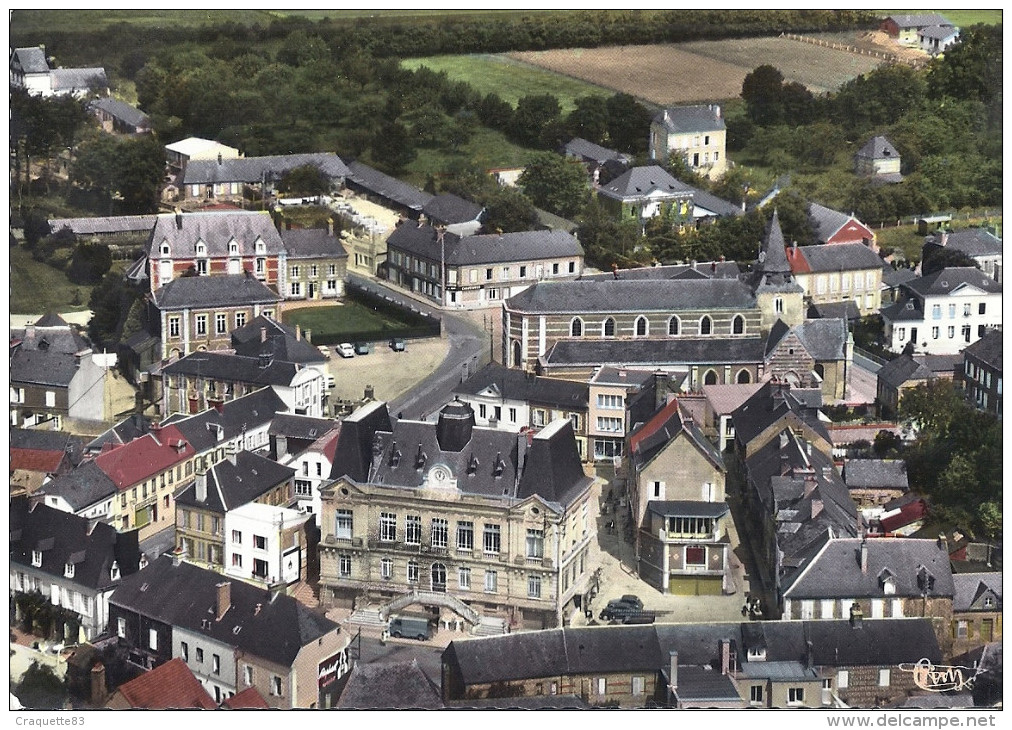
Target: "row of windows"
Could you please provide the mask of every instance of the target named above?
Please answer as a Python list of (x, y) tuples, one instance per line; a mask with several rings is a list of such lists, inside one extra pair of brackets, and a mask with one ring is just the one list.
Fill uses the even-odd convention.
[[(207, 249), (206, 244), (202, 241), (198, 241), (195, 245), (195, 256), (207, 256)], [(258, 238), (254, 244), (254, 250), (257, 255), (266, 253), (266, 246), (262, 239)], [(231, 240), (228, 246), (230, 255), (240, 255), (240, 244), (236, 240)], [(171, 255), (171, 248), (169, 242), (163, 242), (160, 247), (160, 252), (162, 256), (167, 256)]]
[[(435, 591), (445, 591), (447, 586), (447, 568), (441, 563), (433, 563), (429, 570), (430, 586)], [(530, 573), (527, 577), (527, 596), (531, 598), (542, 598), (542, 576)], [(457, 568), (457, 587), (461, 590), (472, 590), (472, 568), (462, 566)], [(353, 559), (351, 555), (341, 554), (338, 558), (339, 578), (353, 578)], [(405, 579), (407, 583), (416, 584), (420, 582), (420, 563), (415, 559), (409, 559), (406, 564)], [(483, 589), (486, 593), (498, 593), (498, 570), (484, 570)], [(392, 558), (383, 558), (380, 562), (380, 575), (383, 580), (394, 580), (394, 564)]]
[[(800, 600), (800, 620), (815, 620), (815, 605), (819, 604), (821, 619), (831, 619), (838, 618), (835, 614), (837, 601), (832, 599), (817, 601), (811, 600)], [(886, 599), (871, 599), (871, 618), (886, 618)], [(890, 609), (889, 617), (894, 618), (904, 617), (903, 599), (899, 598), (889, 599)], [(850, 609), (854, 601), (850, 599), (840, 599), (839, 604), (839, 617), (849, 617)]]
[[(971, 342), (972, 328), (970, 325), (962, 325), (960, 329), (960, 336), (963, 341), (968, 343)], [(897, 342), (905, 342), (907, 335), (906, 327), (895, 327)], [(931, 328), (931, 339), (936, 340), (941, 338), (942, 331), (940, 327), (936, 326)], [(946, 331), (947, 339), (955, 339), (956, 333), (955, 326), (947, 326)], [(985, 325), (978, 325), (977, 332), (978, 338), (983, 337), (985, 333), (986, 329)], [(916, 337), (917, 327), (911, 328), (911, 340)]]
[[(228, 334), (227, 313), (215, 313), (214, 318), (214, 335), (221, 336)], [(208, 314), (197, 314), (194, 319), (195, 331), (196, 336), (206, 336), (208, 332)], [(168, 317), (169, 336), (178, 339), (181, 335), (181, 318), (177, 316)], [(235, 328), (244, 327), (247, 321), (247, 313), (242, 311), (234, 313)]]
[[(471, 521), (457, 521), (454, 535), (455, 539), (454, 543), (457, 550), (468, 552), (475, 550), (475, 524)], [(435, 548), (448, 548), (450, 538), (449, 521), (445, 518), (437, 518), (430, 519), (430, 545)], [(498, 554), (501, 550), (501, 526), (497, 524), (484, 523), (482, 533), (482, 551), (489, 554)], [(379, 541), (384, 542), (396, 542), (398, 538), (398, 521), (396, 513), (382, 512), (379, 518)], [(422, 538), (422, 517), (418, 515), (405, 515), (404, 520), (404, 543), (410, 545), (420, 545)], [(544, 557), (544, 530), (526, 529), (526, 558), (540, 559)], [(337, 510), (335, 517), (335, 537), (339, 539), (350, 540), (353, 534), (353, 510)]]
[[(402, 266), (406, 270), (421, 274), (434, 279), (441, 279), (438, 264), (417, 259), (397, 251), (391, 251), (390, 256), (392, 264)], [(509, 281), (529, 278), (529, 271), (532, 267), (528, 265), (520, 265), (515, 268), (511, 266), (504, 266), (498, 267), (500, 271), (499, 281)], [(485, 267), (483, 276), (480, 269), (467, 269), (467, 278), (469, 283), (478, 283), (480, 279), (487, 282), (496, 280), (495, 276), (496, 266)], [(533, 272), (536, 278), (544, 276), (546, 267), (550, 265), (551, 275), (557, 276), (563, 274), (562, 263), (556, 262), (549, 265), (536, 265)], [(446, 277), (449, 284), (458, 284), (458, 269), (447, 269)], [(576, 261), (565, 262), (565, 274), (576, 274)], [(464, 275), (462, 270), (459, 275), (460, 283), (464, 283)]]
[[(632, 329), (633, 335), (637, 337), (645, 337), (650, 335), (650, 324), (648, 318), (643, 315), (636, 318)], [(699, 335), (709, 335), (715, 333), (712, 318), (708, 315), (704, 315), (697, 321), (697, 330)], [(672, 336), (677, 336), (683, 333), (682, 321), (678, 316), (674, 315), (667, 320), (667, 335)], [(616, 337), (616, 323), (614, 318), (608, 317), (600, 324), (600, 333), (602, 337)], [(576, 317), (570, 322), (570, 337), (583, 337), (586, 330), (585, 324), (582, 318)], [(745, 318), (741, 315), (737, 315), (733, 318), (731, 332), (735, 335), (746, 335), (746, 325)]]
[[(307, 267), (310, 278), (315, 278), (319, 276), (319, 265), (313, 264)], [(301, 269), (299, 265), (294, 265), (290, 267), (290, 274), (292, 278), (300, 277)], [(335, 276), (337, 272), (336, 264), (328, 264), (327, 269), (327, 276)]]
[[(932, 304), (932, 319), (942, 319), (942, 306), (939, 304)], [(947, 308), (948, 318), (953, 319), (957, 317), (957, 305), (954, 303), (950, 303)], [(968, 317), (972, 315), (972, 303), (963, 303), (963, 316)], [(986, 303), (982, 302), (978, 304), (978, 314), (982, 315), (986, 314)]]
[[(854, 290), (859, 291), (863, 289), (871, 290), (875, 290), (875, 272), (866, 272), (864, 276), (859, 273), (853, 274), (853, 286)], [(845, 292), (850, 291), (851, 287), (851, 276), (849, 273), (841, 274), (839, 280), (835, 274), (828, 277), (828, 288), (831, 293), (837, 292), (838, 288)], [(816, 277), (816, 293), (821, 294), (826, 293), (827, 285), (827, 278), (824, 274)]]
[[(290, 296), (302, 296), (302, 282), (298, 281), (292, 281), (289, 285)], [(331, 292), (337, 292), (337, 281), (333, 279), (328, 279), (326, 282), (326, 291)]]

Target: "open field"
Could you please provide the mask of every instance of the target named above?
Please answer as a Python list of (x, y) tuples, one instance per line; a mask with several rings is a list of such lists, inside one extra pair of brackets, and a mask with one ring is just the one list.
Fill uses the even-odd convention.
[(494, 92), (506, 101), (515, 106), (520, 97), (528, 95), (549, 94), (557, 96), (564, 114), (574, 108), (573, 101), (577, 97), (591, 95), (610, 96), (613, 91), (591, 82), (557, 74), (526, 62), (520, 62), (510, 57), (497, 55), (464, 55), (459, 56), (437, 56), (403, 60), (402, 67), (412, 70), (425, 66), (436, 72), (446, 72), (450, 80), (466, 82), (483, 95)]
[(884, 17), (895, 14), (922, 14), (937, 13), (943, 15), (958, 27), (965, 27), (976, 24), (987, 24), (996, 25), (1002, 23), (1002, 10), (998, 9), (980, 10), (947, 10), (943, 9), (925, 10), (915, 10), (905, 9), (903, 10), (888, 10), (876, 11)]
[(657, 105), (725, 99), (739, 96), (745, 76), (757, 66), (768, 63), (778, 67), (788, 81), (798, 81), (817, 93), (833, 90), (852, 78), (873, 69), (881, 62), (877, 59), (782, 38), (750, 38), (641, 46), (625, 46), (588, 49), (569, 49), (508, 54), (511, 58), (627, 93)]
[(74, 285), (69, 281), (64, 273), (44, 263), (35, 261), (29, 252), (21, 246), (10, 246), (10, 311), (14, 313), (33, 313), (53, 311), (73, 311), (87, 309), (92, 287)]

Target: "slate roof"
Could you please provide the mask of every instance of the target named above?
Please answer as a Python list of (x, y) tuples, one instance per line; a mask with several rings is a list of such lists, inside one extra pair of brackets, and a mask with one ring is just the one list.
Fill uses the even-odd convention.
[(388, 249), (396, 249), (437, 262), (443, 260), (449, 266), (460, 266), (519, 261), (529, 261), (583, 255), (583, 249), (575, 237), (563, 231), (529, 231), (500, 234), (486, 234), (461, 237), (451, 232), (444, 233), (444, 244), (439, 243), (437, 230), (431, 226), (407, 223), (396, 228), (387, 240)]
[(256, 278), (246, 274), (213, 276), (185, 277), (174, 279), (152, 293), (152, 298), (156, 306), (162, 310), (215, 307), (237, 307), (255, 304), (269, 304), (281, 301), (281, 297)]
[(648, 284), (638, 280), (615, 278), (566, 281), (539, 282), (507, 300), (507, 309), (533, 313), (551, 313), (578, 314), (582, 313), (703, 311), (724, 310), (747, 310), (755, 307), (755, 295), (748, 285), (736, 279), (668, 280), (652, 281)]
[(695, 105), (691, 106), (668, 107), (653, 117), (653, 122), (660, 124), (670, 133), (681, 134), (722, 130), (726, 128), (724, 120), (720, 113), (719, 108), (712, 105)]
[(162, 373), (168, 375), (178, 374), (195, 376), (228, 382), (237, 382), (263, 386), (268, 385), (289, 387), (300, 368), (298, 364), (271, 358), (262, 364), (260, 358), (210, 351), (190, 354), (163, 367)]
[(299, 154), (280, 155), (217, 160), (189, 160), (182, 181), (183, 185), (221, 183), (228, 182), (261, 183), (265, 176), (268, 181), (277, 181), (287, 172), (296, 168), (312, 165), (331, 180), (346, 178), (350, 171), (338, 155), (331, 153), (305, 153)]
[(736, 437), (746, 444), (767, 428), (791, 412), (795, 414), (799, 420), (807, 424), (828, 441), (830, 440), (826, 427), (818, 415), (818, 408), (808, 404), (787, 383), (774, 383), (768, 380), (732, 414)]
[(921, 28), (934, 25), (953, 25), (942, 14), (895, 14), (888, 16), (901, 28)]
[(844, 467), (844, 478), (849, 488), (883, 488), (900, 489), (904, 491), (908, 490), (908, 482), (906, 462), (902, 460), (858, 459), (848, 459)]
[(738, 364), (756, 364), (763, 361), (764, 340), (756, 337), (704, 338), (608, 340), (558, 340), (542, 357), (546, 365), (592, 365), (597, 366), (602, 364), (648, 366), (652, 367), (715, 363)]
[(918, 277), (914, 270), (903, 267), (903, 268), (894, 269), (887, 265), (883, 267), (882, 284), (890, 288), (895, 288)]
[(810, 355), (817, 361), (830, 361), (841, 360), (846, 357), (846, 345), (848, 336), (847, 323), (846, 319), (834, 319), (824, 318), (820, 319), (807, 320), (796, 326), (792, 330), (798, 337)]
[(416, 211), (421, 212), (424, 207), (434, 196), (404, 182), (380, 172), (357, 161), (353, 161), (347, 164), (348, 170), (346, 180), (370, 192)]
[[(801, 570), (791, 580), (785, 581), (784, 598), (793, 600), (818, 599), (875, 598), (890, 595), (897, 597), (953, 597), (954, 585), (950, 567), (948, 551), (935, 540), (904, 538), (873, 538), (862, 541), (867, 551), (867, 570), (862, 572), (860, 562), (862, 538), (838, 538), (832, 540)], [(883, 582), (890, 577), (895, 583), (895, 594), (884, 593)]]
[(50, 71), (50, 80), (51, 86), (54, 91), (86, 89), (93, 89), (97, 90), (107, 88), (109, 84), (105, 69), (100, 67), (91, 68), (58, 68)]
[(743, 702), (734, 683), (729, 676), (708, 667), (692, 666), (686, 666), (678, 668), (678, 678), (677, 697), (681, 701), (703, 702), (707, 701), (720, 702)]
[(569, 141), (565, 146), (564, 151), (567, 155), (581, 158), (601, 164), (611, 160), (626, 162), (631, 160), (630, 156), (594, 143), (582, 138), (576, 137)]
[(898, 301), (880, 310), (881, 316), (888, 321), (921, 321), (925, 318), (921, 299), (915, 297), (911, 297), (904, 300)]
[(861, 313), (854, 299), (841, 302), (812, 303), (809, 307), (807, 315), (810, 319), (840, 319), (850, 321), (856, 320), (861, 318)]
[[(617, 270), (617, 279), (640, 280), (689, 279), (691, 274), (700, 274), (699, 278), (739, 279), (741, 271), (734, 261), (713, 261), (684, 264), (676, 264), (652, 266), (647, 266)], [(616, 278), (615, 272), (584, 273), (579, 280), (611, 280)]]
[[(110, 603), (172, 626), (207, 635), (210, 639), (236, 648), (241, 651), (287, 667), (291, 666), (301, 648), (339, 629), (338, 625), (321, 615), (315, 614), (292, 597), (282, 594), (273, 596), (265, 589), (237, 580), (229, 580), (220, 574), (182, 561), (174, 565), (172, 556), (164, 555), (140, 572), (125, 579), (111, 596)], [(216, 621), (217, 585), (223, 581), (230, 583), (230, 606), (221, 619)]]
[(928, 296), (948, 295), (962, 285), (969, 285), (988, 293), (1001, 293), (1003, 287), (976, 267), (949, 267), (929, 275), (915, 279), (905, 284), (906, 288), (914, 292), (921, 297)]
[(117, 691), (132, 709), (164, 710), (169, 709), (216, 709), (215, 702), (182, 658), (177, 657), (121, 685)]
[(19, 347), (10, 358), (10, 377), (12, 385), (37, 385), (67, 388), (76, 374), (79, 366), (77, 358), (72, 354), (41, 350), (25, 350)]
[(477, 396), (490, 388), (505, 400), (516, 400), (568, 409), (585, 410), (589, 402), (589, 387), (587, 383), (537, 376), (518, 370), (509, 368), (491, 361), (465, 381), (453, 389), (453, 393)]
[(648, 511), (659, 516), (690, 516), (716, 518), (724, 515), (730, 510), (726, 502), (713, 502), (682, 500), (650, 500), (647, 506)]
[(882, 366), (877, 373), (878, 380), (892, 387), (897, 388), (910, 381), (919, 381), (931, 379), (933, 375), (929, 369), (908, 355), (901, 355)]
[[(119, 533), (111, 526), (102, 522), (94, 523), (88, 519), (38, 503), (30, 507), (28, 497), (15, 497), (10, 500), (10, 526), (9, 554), (11, 563), (70, 581), (91, 591), (102, 591), (117, 586), (122, 578), (111, 578), (111, 567), (116, 563), (123, 577), (131, 575), (139, 570), (140, 554), (137, 530)], [(33, 550), (41, 550), (43, 554), (42, 565), (38, 567), (31, 566)], [(74, 578), (65, 578), (65, 567), (69, 562), (74, 565)]]
[(314, 228), (312, 229), (294, 229), (282, 231), (281, 236), (289, 261), (295, 260), (325, 258), (347, 258), (348, 254), (339, 240), (325, 229)]
[(875, 159), (885, 158), (900, 159), (900, 154), (887, 138), (883, 136), (876, 136), (869, 139), (857, 152), (856, 157)]
[(313, 440), (319, 438), (335, 428), (339, 427), (339, 422), (329, 419), (312, 417), (304, 415), (281, 413), (276, 415), (272, 421), (268, 431), (269, 435), (279, 435), (294, 438)]
[(196, 482), (190, 484), (176, 496), (176, 504), (199, 507), (221, 514), (250, 503), (280, 484), (289, 480), (294, 476), (295, 470), (264, 457), (245, 451), (240, 451), (236, 456), (236, 464), (227, 458), (211, 466), (206, 473), (207, 500), (200, 501), (196, 495)]
[[(737, 653), (737, 665), (743, 669), (747, 665), (762, 670), (761, 665), (777, 662), (801, 667), (810, 641), (814, 666), (838, 667), (887, 666), (915, 662), (924, 656), (935, 663), (941, 661), (941, 653), (930, 619), (918, 618), (866, 619), (856, 626), (845, 620), (798, 621), (794, 620), (741, 623), (685, 623), (553, 629), (489, 637), (452, 641), (443, 655), (444, 665), (459, 671), (465, 686), (543, 677), (634, 672), (666, 672), (670, 664), (670, 651), (678, 651), (679, 675), (692, 667), (720, 675), (719, 641), (728, 639)], [(746, 661), (748, 646), (758, 643), (767, 649), (767, 662)]]
[(43, 452), (60, 461), (66, 455), (75, 466), (81, 459), (85, 438), (61, 431), (53, 431), (33, 429), (9, 428), (9, 447), (12, 453), (12, 461), (14, 460), (13, 451), (20, 451)]
[[(158, 215), (149, 237), (147, 247), (149, 257), (153, 260), (160, 258), (160, 247), (164, 241), (169, 244), (172, 258), (187, 259), (196, 257), (196, 245), (199, 240), (205, 244), (208, 257), (228, 257), (228, 243), (234, 239), (239, 245), (239, 253), (243, 256), (253, 256), (255, 252), (255, 242), (260, 239), (264, 244), (264, 255), (276, 255), (284, 250), (284, 244), (269, 214), (258, 211), (228, 211), (224, 212), (201, 212)], [(190, 166), (198, 163), (191, 161)]]
[[(793, 249), (794, 255), (802, 257), (807, 264), (807, 270), (814, 273), (861, 270), (868, 269), (881, 269), (883, 265), (882, 259), (873, 251), (865, 245), (857, 243), (847, 243), (845, 244), (826, 244), (803, 246)], [(797, 266), (792, 264), (792, 270), (799, 274)]]
[(648, 197), (653, 197), (655, 193), (675, 197), (690, 197), (694, 190), (692, 187), (676, 179), (658, 165), (651, 165), (632, 168), (613, 180), (598, 189), (599, 194), (617, 200), (636, 200)]
[(474, 221), (478, 219), (485, 209), (481, 206), (451, 193), (442, 193), (429, 200), (422, 208), (422, 212), (435, 222), (449, 225)]
[(993, 610), (1001, 611), (1003, 594), (1002, 590), (1003, 578), (1001, 572), (984, 572), (982, 573), (955, 573), (952, 577), (954, 586), (953, 611), (960, 612), (974, 610), (985, 610), (980, 599), (989, 592), (995, 594), (996, 600), (996, 606)]
[(147, 126), (150, 122), (149, 117), (134, 106), (110, 97), (105, 97), (94, 102), (93, 106), (130, 125), (136, 127)]
[(725, 217), (732, 216), (739, 216), (745, 214), (740, 206), (718, 197), (704, 190), (690, 186), (693, 194), (692, 197), (694, 206), (703, 208), (712, 212), (718, 216)]
[(203, 453), (211, 449), (219, 442), (216, 434), (219, 427), (222, 431), (222, 442), (240, 437), (243, 432), (271, 422), (277, 413), (288, 410), (286, 404), (269, 386), (223, 404), (220, 412), (214, 408), (210, 408), (202, 413), (190, 416), (177, 415), (163, 421), (162, 426), (171, 425), (178, 429), (198, 453)]
[(963, 351), (964, 355), (968, 355), (1000, 372), (1002, 371), (1002, 330), (989, 329), (982, 338), (970, 345)]
[(777, 291), (802, 291), (801, 287), (792, 281), (791, 268), (787, 260), (784, 237), (779, 222), (778, 212), (775, 208), (773, 214), (765, 229), (760, 256), (755, 268), (753, 280), (757, 281), (757, 289), (761, 289)]
[(21, 48), (16, 48), (13, 55), (16, 55), (23, 71), (26, 74), (49, 73), (50, 69), (43, 47), (23, 47)]
[[(972, 257), (982, 256), (999, 255), (1003, 253), (1002, 240), (985, 228), (970, 228), (946, 234), (946, 241), (945, 248), (960, 251)], [(925, 238), (925, 243), (941, 246), (942, 234), (935, 234)]]
[(73, 329), (67, 325), (52, 324), (56, 321), (51, 315), (44, 315), (39, 321), (44, 321), (49, 324), (43, 325), (36, 324), (33, 335), (30, 328), (10, 329), (10, 339), (17, 342), (19, 351), (45, 351), (51, 353), (73, 354), (82, 352), (89, 349), (89, 344)]
[(80, 511), (103, 500), (113, 496), (119, 491), (114, 481), (92, 461), (87, 461), (68, 473), (57, 477), (43, 486), (35, 493), (63, 497), (74, 511)]
[(439, 689), (427, 676), (419, 666), (416, 658), (409, 661), (386, 663), (357, 663), (350, 673), (336, 705), (338, 709), (426, 710), (443, 708)]
[[(525, 498), (536, 495), (546, 502), (566, 505), (589, 485), (591, 479), (584, 475), (570, 422), (556, 421), (535, 434), (529, 447), (525, 436), (499, 430), (475, 426), (470, 406), (457, 401), (443, 407), (437, 423), (406, 420), (390, 422), (385, 403), (377, 402), (364, 407), (342, 422), (331, 477), (336, 478), (347, 475), (354, 481), (413, 489), (425, 485), (431, 468), (438, 464), (448, 469), (460, 492), (498, 498)], [(452, 443), (440, 434), (447, 434), (452, 428)], [(468, 426), (453, 426), (454, 422), (469, 421)]]
[(729, 414), (740, 406), (750, 397), (764, 385), (761, 381), (745, 384), (725, 384), (703, 385), (702, 390), (709, 404), (710, 409), (717, 415)]
[(919, 30), (919, 35), (925, 38), (944, 40), (954, 36), (958, 34), (958, 30), (950, 25), (933, 25)]
[(815, 235), (815, 240), (819, 242), (827, 241), (849, 222), (856, 219), (851, 216), (815, 203), (810, 203), (808, 207), (808, 216)]
[[(268, 353), (278, 360), (303, 364), (327, 362), (328, 358), (315, 346), (303, 336), (297, 336), (296, 329), (282, 323), (278, 320), (259, 315), (242, 327), (231, 330), (231, 344), (237, 355), (255, 357), (262, 353)], [(263, 341), (264, 334), (261, 330), (266, 330), (266, 342)]]
[(52, 231), (56, 232), (64, 228), (68, 228), (77, 235), (90, 235), (108, 233), (151, 231), (158, 217), (154, 215), (135, 215), (133, 216), (122, 216), (50, 219), (48, 222)]
[(149, 432), (152, 421), (149, 417), (134, 412), (109, 429), (87, 443), (85, 449), (90, 452), (101, 451), (104, 444), (122, 445)]

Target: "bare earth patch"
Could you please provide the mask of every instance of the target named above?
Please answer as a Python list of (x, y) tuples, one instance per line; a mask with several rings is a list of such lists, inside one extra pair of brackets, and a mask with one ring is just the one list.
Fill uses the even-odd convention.
[(883, 61), (873, 57), (785, 38), (748, 38), (683, 43), (512, 53), (509, 57), (560, 73), (621, 91), (658, 105), (726, 99), (738, 96), (745, 76), (760, 64), (771, 64), (780, 69), (786, 80), (800, 82), (816, 93), (834, 90), (847, 81), (878, 66)]

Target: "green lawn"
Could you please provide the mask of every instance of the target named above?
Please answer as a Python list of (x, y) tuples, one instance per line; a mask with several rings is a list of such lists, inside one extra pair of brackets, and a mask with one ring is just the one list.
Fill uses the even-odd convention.
[(390, 331), (384, 336), (393, 336), (407, 325), (402, 321), (376, 311), (346, 297), (342, 306), (326, 306), (293, 310), (285, 313), (283, 317), (284, 323), (293, 326), (298, 324), (305, 330), (311, 330), (314, 342), (325, 343), (341, 342), (349, 335), (348, 339), (355, 339), (355, 334), (367, 331)]
[(573, 100), (579, 96), (594, 95), (605, 97), (613, 95), (614, 91), (582, 81), (541, 69), (499, 55), (455, 55), (451, 56), (435, 56), (402, 61), (402, 67), (413, 70), (423, 65), (437, 72), (445, 71), (451, 80), (467, 82), (483, 95), (493, 92), (515, 106), (520, 97), (527, 95), (550, 94), (557, 96), (564, 114), (573, 109)]
[(430, 174), (437, 178), (455, 160), (469, 161), (485, 169), (516, 167), (524, 166), (535, 151), (520, 146), (508, 141), (502, 133), (483, 127), (478, 127), (467, 145), (463, 146), (459, 152), (454, 153), (438, 149), (418, 149), (418, 156), (408, 167), (406, 173), (400, 177), (422, 188)]
[(41, 314), (50, 311), (76, 311), (86, 309), (91, 292), (91, 287), (73, 285), (63, 272), (55, 269), (46, 264), (33, 260), (30, 253), (20, 246), (10, 247), (10, 312), (15, 313), (32, 314), (37, 313)]

